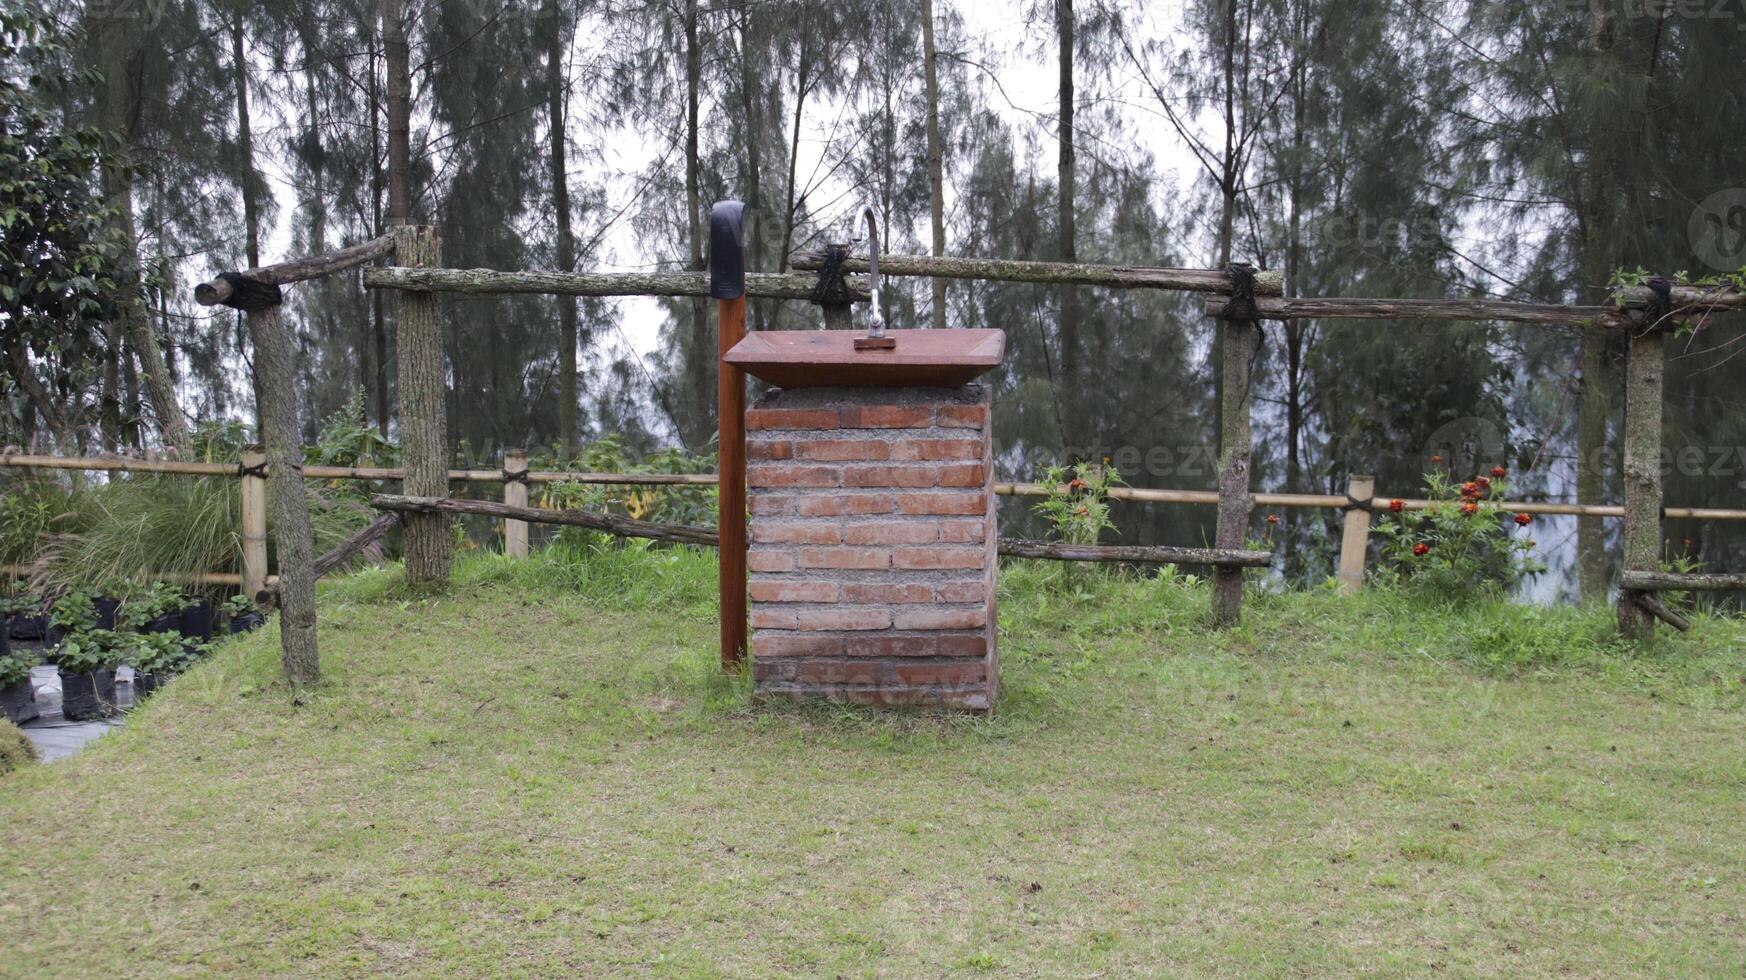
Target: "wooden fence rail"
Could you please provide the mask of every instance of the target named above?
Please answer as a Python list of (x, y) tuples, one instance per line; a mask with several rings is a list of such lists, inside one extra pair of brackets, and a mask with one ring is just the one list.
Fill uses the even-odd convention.
[[(439, 509), (501, 518), (507, 555), (527, 558), (529, 549), (528, 523), (567, 523), (631, 537), (650, 537), (675, 543), (715, 544), (683, 533), (673, 536), (670, 526), (574, 511), (586, 517), (553, 519), (549, 515), (561, 512), (528, 506), (528, 485), (567, 482), (627, 486), (716, 486), (716, 474), (624, 473), (528, 471), (525, 450), (505, 449), (505, 465), (500, 469), (450, 469), (449, 480), (462, 483), (500, 483), (504, 502), (375, 495), (372, 505), (396, 512), (430, 513)], [(0, 468), (95, 470), (241, 478), (242, 573), (211, 573), (187, 578), (200, 584), (239, 586), (247, 595), (270, 599), (277, 576), (267, 575), (265, 452), (249, 446), (241, 464), (136, 459), (118, 456), (68, 457), (0, 453)], [(1374, 477), (1352, 476), (1347, 495), (1258, 493), (1251, 495), (1257, 507), (1278, 509), (1336, 509), (1344, 512), (1337, 576), (1343, 592), (1352, 593), (1363, 587), (1373, 513), (1390, 510), (1395, 499), (1374, 493)], [(1002, 554), (1053, 560), (1128, 561), (1254, 567), (1270, 563), (1267, 553), (1163, 546), (1104, 546), (1083, 556), (1044, 543), (1004, 541)], [(1112, 487), (1110, 498), (1137, 503), (1217, 506), (1221, 495), (1216, 491)], [(1746, 575), (1677, 576), (1678, 585), (1644, 584), (1651, 573), (1627, 572), (1623, 587), (1644, 593), (1661, 589), (1746, 589)], [(1625, 508), (1535, 501), (1497, 501), (1497, 507), (1518, 514), (1623, 518)], [(304, 478), (400, 481), (403, 470), (389, 467), (309, 466), (303, 468)], [(1746, 520), (1746, 509), (1665, 507), (1665, 517), (1704, 520)], [(1041, 497), (1049, 492), (1038, 483), (1000, 483), (993, 488), (997, 496)], [(1423, 498), (1398, 498), (1403, 511), (1423, 510), (1434, 504)], [(27, 575), (27, 568), (0, 565), (0, 574)], [(369, 540), (379, 537), (386, 527), (373, 526)], [(440, 499), (448, 502), (424, 506), (423, 500)]]

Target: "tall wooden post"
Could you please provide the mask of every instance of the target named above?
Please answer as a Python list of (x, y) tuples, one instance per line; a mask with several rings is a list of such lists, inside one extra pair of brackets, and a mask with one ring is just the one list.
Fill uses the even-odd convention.
[[(1661, 452), (1665, 363), (1665, 335), (1658, 324), (1653, 324), (1630, 338), (1626, 371), (1623, 446), (1624, 517), (1623, 538), (1623, 569), (1628, 572), (1653, 572), (1659, 570), (1662, 507)], [(1617, 606), (1620, 633), (1628, 639), (1647, 639), (1653, 635), (1654, 617), (1636, 603), (1637, 592), (1621, 589)]]
[(241, 462), (240, 495), (242, 530), (242, 593), (254, 602), (266, 588), (268, 571), (267, 530), (267, 482), (265, 476), (267, 456), (264, 445), (252, 444), (244, 447)]
[(745, 307), (744, 204), (732, 200), (715, 203), (710, 220), (710, 296), (717, 300), (718, 354), (718, 505), (721, 664), (725, 670), (739, 670), (747, 655), (747, 513), (745, 479), (745, 382), (742, 370), (725, 362), (726, 353), (745, 336)]
[(277, 590), (283, 668), (294, 692), (316, 685), (319, 679), (315, 597), (314, 540), (306, 487), (302, 473), (302, 446), (297, 399), (294, 346), (281, 318), (282, 293), (279, 287), (234, 274), (228, 278), (234, 292), (223, 302), (244, 311), (255, 352), (253, 368), (262, 447), (249, 447), (244, 456), (245, 585), (257, 598), (265, 587), (265, 512), (259, 505), (259, 466), (266, 463), (268, 498), (273, 511), (279, 570)]
[[(504, 450), (503, 476), (503, 500), (506, 505), (524, 507), (528, 505), (528, 485), (527, 481), (528, 461), (525, 449), (512, 448)], [(504, 523), (504, 550), (507, 557), (524, 560), (529, 554), (529, 524), (524, 521), (505, 518)]]
[[(429, 293), (401, 289), (398, 295), (397, 347), (399, 390), (399, 419), (405, 470), (404, 491), (411, 496), (444, 497), (449, 494), (444, 347), (438, 299)], [(407, 580), (412, 583), (438, 583), (448, 581), (452, 541), (447, 519), (442, 514), (408, 514), (405, 521), (405, 564)], [(440, 267), (440, 249), (435, 230), (429, 226), (400, 225), (393, 229), (396, 262), (405, 267)]]
[[(1374, 493), (1375, 477), (1370, 475), (1354, 475), (1349, 478), (1347, 494), (1351, 501), (1344, 513), (1338, 573), (1339, 591), (1346, 595), (1357, 594), (1362, 588), (1367, 554), (1372, 511), (1370, 504)], [(1356, 503), (1365, 504), (1361, 508)]]
[[(1219, 491), (1220, 497), (1215, 544), (1220, 549), (1241, 549), (1246, 542), (1253, 501), (1250, 490), (1251, 432), (1251, 370), (1260, 342), (1260, 325), (1254, 318), (1252, 269), (1246, 284), (1238, 287), (1221, 321), (1226, 329), (1221, 361), (1222, 385), (1220, 393)], [(1244, 568), (1221, 566), (1215, 571), (1210, 621), (1215, 628), (1229, 627), (1239, 622), (1244, 585)]]

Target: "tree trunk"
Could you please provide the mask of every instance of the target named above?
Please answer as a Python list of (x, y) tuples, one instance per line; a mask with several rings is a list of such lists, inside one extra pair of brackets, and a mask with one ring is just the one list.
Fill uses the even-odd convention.
[[(702, 67), (702, 44), (699, 34), (698, 0), (685, 0), (686, 64), (686, 211), (690, 270), (701, 272), (706, 268), (703, 236), (699, 139), (700, 96)], [(686, 440), (692, 450), (701, 450), (714, 428), (712, 421), (716, 398), (716, 370), (707, 302), (703, 297), (691, 301), (691, 351), (683, 362), (689, 370), (688, 384), (703, 415), (693, 426), (693, 433)]]
[[(563, 72), (564, 42), (563, 24), (556, 0), (545, 0), (544, 15), (549, 30), (547, 76), (552, 198), (557, 227), (556, 258), (559, 272), (572, 272), (575, 267), (574, 242), (567, 176), (565, 109), (567, 88)], [(579, 448), (578, 417), (578, 329), (576, 299), (561, 295), (558, 299), (560, 318), (559, 406), (558, 430), (560, 453), (566, 457), (574, 456)]]
[[(369, 101), (371, 144), (371, 198), (373, 231), (377, 235), (384, 233), (383, 208), (384, 174), (381, 165), (381, 142), (380, 135), (381, 101), (379, 94), (376, 51), (373, 45), (369, 57)], [(378, 434), (386, 441), (389, 435), (390, 405), (388, 380), (387, 333), (384, 312), (384, 299), (379, 292), (371, 297), (371, 327), (374, 340), (377, 420)]]
[[(750, 12), (742, 14), (740, 26), (740, 79), (742, 119), (749, 133), (757, 133), (761, 127), (758, 94), (760, 88), (753, 64), (753, 36)], [(745, 141), (746, 168), (745, 201), (749, 213), (757, 217), (763, 208), (760, 140), (752, 136)], [(760, 268), (763, 245), (761, 221), (754, 218), (750, 224), (745, 252), (747, 270)], [(761, 331), (768, 328), (768, 304), (755, 302), (749, 304), (756, 329)]]
[[(400, 404), (400, 431), (405, 470), (404, 488), (409, 495), (439, 497), (448, 496), (448, 455), (443, 335), (437, 297), (404, 289), (398, 292), (397, 346)], [(409, 583), (444, 583), (449, 574), (451, 541), (448, 524), (441, 516), (417, 515), (408, 518), (405, 530), (405, 567)], [(395, 228), (396, 261), (410, 267), (440, 266), (440, 250), (434, 229), (427, 226), (400, 225)]]
[[(1631, 337), (1628, 359), (1623, 447), (1624, 505), (1624, 569), (1628, 572), (1654, 572), (1659, 570), (1662, 508), (1661, 455), (1665, 361), (1665, 334), (1659, 330), (1645, 330)], [(1653, 616), (1636, 602), (1633, 591), (1621, 591), (1617, 608), (1620, 633), (1628, 639), (1647, 639), (1653, 634)]]
[(405, 31), (402, 0), (381, 0), (381, 25), (386, 62), (389, 207), (389, 224), (403, 225), (411, 223), (410, 162), (410, 133), (411, 91), (408, 43)]
[(301, 470), (302, 458), (301, 430), (298, 416), (293, 345), (282, 321), (281, 307), (276, 306), (246, 314), (255, 352), (254, 364), (261, 430), (267, 456), (270, 502), (274, 519), (274, 535), (277, 548), (282, 663), (292, 690), (299, 693), (319, 682), (319, 674), (314, 587), (315, 580), (313, 534), (306, 488)]
[[(1076, 263), (1076, 175), (1074, 141), (1074, 62), (1075, 24), (1072, 0), (1055, 0), (1055, 14), (1058, 39), (1058, 71), (1059, 75), (1057, 188), (1058, 192), (1058, 259), (1063, 262)], [(1059, 332), (1061, 376), (1057, 381), (1057, 400), (1067, 406), (1063, 413), (1066, 431), (1061, 434), (1066, 447), (1088, 452), (1092, 447), (1081, 445), (1086, 435), (1078, 389), (1080, 368), (1080, 293), (1074, 286), (1063, 286), (1060, 292), (1060, 315)]]
[(255, 196), (252, 132), (248, 96), (248, 78), (242, 19), (240, 13), (233, 21), (231, 25), (233, 68), (238, 127), (239, 152), (242, 166), (239, 182), (244, 214), (246, 267), (251, 269), (260, 267), (258, 237), (258, 203)]
[[(943, 149), (939, 121), (939, 98), (933, 0), (922, 0), (927, 152), (930, 199), (931, 255), (938, 257), (945, 255), (945, 234), (943, 212)], [(947, 327), (946, 281), (935, 278), (932, 282), (932, 324), (935, 329)]]
[[(1581, 381), (1577, 426), (1577, 502), (1596, 506), (1605, 500), (1605, 465), (1608, 407), (1606, 357), (1608, 339), (1600, 330), (1583, 329), (1579, 349)], [(1583, 302), (1601, 298), (1614, 263), (1609, 231), (1613, 224), (1614, 173), (1612, 140), (1600, 136), (1597, 120), (1589, 119), (1593, 145), (1585, 149), (1586, 198), (1576, 200), (1582, 245), (1580, 269)], [(1577, 550), (1580, 597), (1585, 602), (1603, 602), (1609, 586), (1604, 523), (1595, 517), (1577, 518)], [(1596, 4), (1583, 46), (1592, 62), (1598, 64), (1613, 46), (1612, 14), (1605, 4)], [(1581, 174), (1572, 176), (1573, 185), (1582, 188)]]
[[(1224, 324), (1225, 341), (1222, 353), (1221, 421), (1219, 467), (1219, 512), (1215, 543), (1219, 549), (1240, 550), (1246, 541), (1253, 502), (1250, 493), (1251, 422), (1250, 416), (1251, 364), (1260, 340), (1260, 325), (1254, 321), (1232, 320)], [(1211, 621), (1217, 629), (1234, 625), (1239, 621), (1244, 582), (1242, 570), (1222, 566), (1215, 574)]]

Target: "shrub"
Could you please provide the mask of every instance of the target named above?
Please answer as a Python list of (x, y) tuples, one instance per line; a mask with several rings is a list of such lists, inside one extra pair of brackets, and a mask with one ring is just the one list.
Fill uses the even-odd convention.
[(94, 629), (98, 621), (96, 606), (90, 594), (82, 591), (71, 591), (64, 594), (54, 602), (51, 611), (50, 624), (70, 634), (80, 633)]
[(191, 656), (184, 648), (183, 640), (177, 633), (139, 633), (129, 638), (124, 660), (137, 671), (150, 674), (166, 674), (178, 672), (190, 661)]
[(1407, 591), (1419, 596), (1455, 601), (1502, 595), (1526, 578), (1546, 570), (1532, 556), (1535, 543), (1524, 535), (1518, 538), (1512, 529), (1530, 527), (1533, 519), (1527, 514), (1508, 515), (1497, 503), (1507, 490), (1507, 471), (1501, 468), (1458, 485), (1437, 472), (1426, 475), (1428, 508), (1411, 511), (1392, 501), (1375, 531), (1382, 537), (1382, 565), (1378, 577), (1395, 580)]
[(1032, 508), (1048, 520), (1055, 538), (1068, 544), (1095, 545), (1104, 530), (1115, 530), (1107, 498), (1110, 486), (1123, 482), (1117, 470), (1110, 466), (1097, 466), (1080, 461), (1070, 468), (1050, 466), (1040, 483), (1047, 495)]
[(91, 629), (67, 635), (57, 653), (59, 667), (68, 674), (79, 674), (118, 667), (129, 651), (130, 645), (122, 635), (109, 630)]
[(37, 663), (36, 655), (24, 650), (14, 650), (6, 655), (0, 655), (0, 688), (10, 687), (29, 678), (31, 670)]
[(167, 583), (159, 582), (142, 588), (130, 589), (121, 610), (123, 623), (136, 631), (159, 618), (179, 612), (190, 604), (181, 589)]
[(0, 719), (0, 775), (37, 761), (38, 756), (35, 746), (23, 732), (8, 720)]

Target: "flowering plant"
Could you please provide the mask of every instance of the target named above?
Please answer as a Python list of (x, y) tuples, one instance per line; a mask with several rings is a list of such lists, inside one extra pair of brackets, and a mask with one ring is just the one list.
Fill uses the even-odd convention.
[(1047, 495), (1032, 508), (1047, 518), (1057, 539), (1068, 544), (1087, 545), (1096, 544), (1103, 530), (1115, 530), (1116, 526), (1110, 517), (1108, 494), (1110, 486), (1123, 483), (1118, 471), (1110, 465), (1098, 466), (1081, 462), (1070, 467), (1050, 466), (1039, 484)]
[(1414, 511), (1391, 501), (1375, 531), (1382, 539), (1383, 575), (1431, 596), (1456, 598), (1503, 591), (1546, 569), (1533, 556), (1535, 542), (1526, 536), (1514, 536), (1513, 527), (1528, 528), (1533, 518), (1527, 513), (1507, 514), (1499, 504), (1508, 489), (1507, 470), (1496, 466), (1488, 474), (1457, 484), (1443, 474), (1432, 472), (1425, 477), (1429, 506)]

